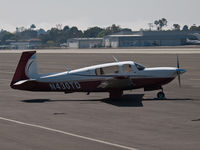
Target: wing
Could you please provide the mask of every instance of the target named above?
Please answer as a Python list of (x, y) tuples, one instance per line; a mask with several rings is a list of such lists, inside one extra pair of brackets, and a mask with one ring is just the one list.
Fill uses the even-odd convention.
[(100, 85), (99, 84), (98, 88), (108, 89), (106, 88), (124, 88), (133, 87), (134, 85), (134, 84), (131, 79), (130, 77), (126, 76), (116, 76), (118, 77), (113, 77), (104, 81), (102, 81)]

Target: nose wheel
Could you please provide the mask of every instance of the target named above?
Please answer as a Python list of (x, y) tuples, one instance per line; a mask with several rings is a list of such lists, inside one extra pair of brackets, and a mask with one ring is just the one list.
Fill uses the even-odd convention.
[(166, 99), (165, 95), (163, 91), (163, 88), (162, 91), (161, 91), (157, 93), (157, 98), (160, 100)]

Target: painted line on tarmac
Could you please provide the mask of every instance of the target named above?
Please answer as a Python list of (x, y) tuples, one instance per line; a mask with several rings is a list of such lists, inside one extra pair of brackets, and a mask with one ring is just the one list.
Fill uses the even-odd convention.
[(84, 136), (82, 136), (80, 135), (67, 132), (55, 129), (46, 127), (44, 126), (32, 124), (19, 121), (6, 118), (2, 117), (0, 117), (0, 120), (2, 120), (18, 124), (26, 126), (33, 127), (46, 130), (54, 132), (59, 133), (70, 136), (76, 137), (82, 139), (91, 141), (101, 143), (103, 144), (112, 146), (124, 149), (131, 150), (139, 150), (135, 148), (134, 148), (121, 145), (109, 142), (108, 142), (101, 140), (96, 139)]
[(198, 81), (199, 80), (200, 82), (200, 78), (198, 79), (193, 78), (190, 80), (194, 80)]
[(10, 74), (14, 74), (15, 72), (2, 71), (0, 71), (0, 73)]
[(0, 79), (0, 81), (11, 81), (11, 79)]

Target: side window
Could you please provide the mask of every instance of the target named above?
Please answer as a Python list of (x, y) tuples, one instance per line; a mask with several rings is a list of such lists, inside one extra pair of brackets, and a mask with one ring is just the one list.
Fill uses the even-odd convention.
[(123, 65), (122, 69), (123, 67), (123, 72), (133, 72), (134, 71), (131, 66), (130, 64), (127, 64)]
[(98, 68), (95, 70), (96, 74), (97, 75), (103, 75), (104, 73), (102, 68)]
[(104, 75), (113, 74), (119, 73), (119, 66), (108, 66), (110, 67), (97, 68), (95, 71), (97, 76), (98, 75), (103, 75), (106, 74)]
[(100, 68), (98, 68), (96, 69), (95, 70), (96, 75), (100, 75)]
[(136, 63), (135, 64), (135, 65), (139, 71), (141, 71), (145, 69), (145, 67), (140, 64)]

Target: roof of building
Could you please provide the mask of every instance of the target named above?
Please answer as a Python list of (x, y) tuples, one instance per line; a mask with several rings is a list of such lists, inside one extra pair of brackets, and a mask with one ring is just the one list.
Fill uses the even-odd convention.
[[(151, 40), (156, 39), (178, 39), (187, 38), (185, 37), (190, 38), (194, 38), (196, 33), (197, 34), (199, 35), (200, 31), (135, 31), (130, 34), (125, 33), (123, 34), (120, 32), (118, 35), (117, 33), (115, 34), (105, 36), (104, 38), (127, 38), (142, 39), (140, 38), (145, 39), (153, 39)], [(200, 39), (200, 36), (199, 37)]]
[(143, 35), (137, 34), (133, 34), (123, 35), (119, 35), (113, 34), (115, 35), (109, 35), (105, 37), (141, 37)]
[(103, 38), (70, 38), (72, 39), (68, 39), (68, 41), (92, 41), (99, 40), (103, 40)]

